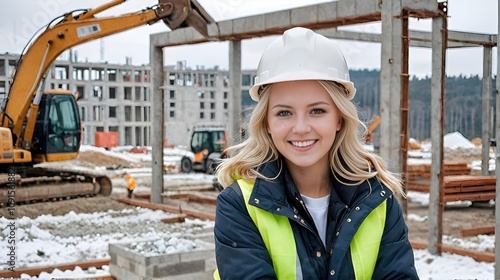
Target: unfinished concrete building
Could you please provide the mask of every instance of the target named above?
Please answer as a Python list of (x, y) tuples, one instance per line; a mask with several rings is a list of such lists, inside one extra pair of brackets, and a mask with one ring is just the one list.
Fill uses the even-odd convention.
[[(126, 64), (111, 64), (99, 62), (74, 62), (78, 59), (65, 59), (61, 58), (55, 61), (46, 75), (46, 80), (42, 88), (49, 89), (59, 88), (79, 93), (80, 97), (78, 102), (83, 129), (82, 143), (88, 145), (96, 145), (95, 132), (118, 132), (118, 146), (151, 146), (150, 138), (152, 122), (151, 113), (152, 107), (150, 69), (148, 65), (132, 65), (128, 58)], [(228, 124), (228, 108), (231, 98), (228, 87), (229, 83), (228, 71), (213, 69), (206, 69), (202, 66), (192, 69), (183, 61), (174, 66), (165, 66), (165, 83), (168, 89), (165, 93), (165, 125), (169, 129), (165, 139), (169, 145), (188, 145), (193, 127), (200, 125), (215, 125), (224, 126)], [(0, 58), (0, 100), (6, 99), (9, 89), (9, 82), (12, 78), (19, 55), (9, 54), (2, 54)], [(253, 83), (255, 75), (255, 70), (242, 71), (242, 94), (247, 94)]]

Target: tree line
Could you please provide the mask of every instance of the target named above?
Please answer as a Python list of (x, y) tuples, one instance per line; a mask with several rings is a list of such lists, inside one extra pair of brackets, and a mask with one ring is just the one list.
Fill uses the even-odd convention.
[[(458, 131), (463, 134), (465, 138), (472, 139), (476, 137), (481, 138), (482, 132), (482, 79), (478, 75), (472, 76), (461, 76), (446, 77), (445, 116), (445, 133)], [(409, 137), (421, 140), (430, 138), (431, 116), (431, 78), (427, 77), (423, 78), (411, 77), (409, 83), (409, 125), (408, 129)], [(360, 109), (360, 117), (369, 120), (374, 115), (380, 115), (380, 72), (377, 70), (355, 70), (350, 72), (351, 78), (357, 89), (356, 97), (353, 100)], [(491, 93), (492, 99), (491, 104), (495, 107), (495, 76), (492, 81), (493, 88)]]

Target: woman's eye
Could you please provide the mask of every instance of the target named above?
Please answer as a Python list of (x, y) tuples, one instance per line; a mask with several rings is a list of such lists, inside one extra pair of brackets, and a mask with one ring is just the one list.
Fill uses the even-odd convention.
[(289, 116), (291, 114), (290, 111), (279, 111), (277, 114), (277, 116)]
[(325, 110), (323, 109), (318, 108), (314, 109), (310, 112), (313, 114), (320, 114), (325, 113)]

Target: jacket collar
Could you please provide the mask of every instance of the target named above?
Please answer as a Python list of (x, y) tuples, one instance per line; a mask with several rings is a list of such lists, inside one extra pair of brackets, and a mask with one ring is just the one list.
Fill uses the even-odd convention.
[[(301, 196), (295, 184), (284, 163), (279, 159), (275, 161), (265, 163), (259, 167), (259, 173), (272, 180), (257, 178), (251, 195), (250, 204), (271, 212), (275, 212), (279, 208), (291, 207), (288, 201)], [(359, 186), (351, 205), (356, 205), (362, 202), (366, 203), (375, 207), (388, 196), (392, 195), (392, 191), (388, 188), (382, 185), (378, 178), (374, 177), (364, 182)], [(351, 183), (351, 181), (336, 176), (341, 181), (333, 180), (331, 200), (340, 199), (335, 187), (345, 187), (342, 182)], [(257, 206), (254, 202), (254, 199), (258, 199), (259, 203)], [(379, 198), (366, 200), (370, 196)]]

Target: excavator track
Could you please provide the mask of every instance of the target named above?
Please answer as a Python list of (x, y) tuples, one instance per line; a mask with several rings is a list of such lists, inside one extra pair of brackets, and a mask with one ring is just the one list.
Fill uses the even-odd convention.
[(106, 175), (100, 172), (76, 170), (61, 168), (34, 167), (28, 169), (22, 170), (21, 174), (8, 174), (4, 173), (0, 174), (0, 207), (4, 207), (24, 203), (34, 203), (42, 201), (47, 201), (72, 198), (86, 196), (93, 196), (98, 195), (109, 196), (112, 191), (112, 182)]

